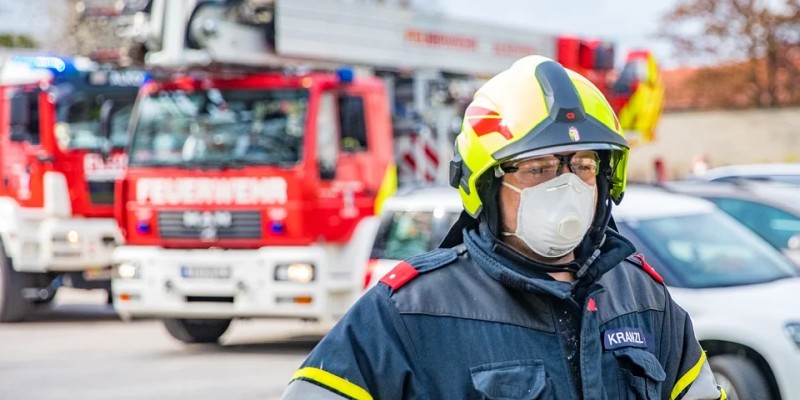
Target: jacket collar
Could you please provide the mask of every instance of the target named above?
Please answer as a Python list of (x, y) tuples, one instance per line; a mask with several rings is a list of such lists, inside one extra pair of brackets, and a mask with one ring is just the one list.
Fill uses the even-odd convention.
[(594, 283), (604, 274), (616, 266), (635, 251), (634, 246), (626, 239), (612, 229), (607, 230), (605, 243), (600, 247), (600, 253), (592, 263), (585, 274), (574, 283), (570, 283), (558, 281), (528, 263), (524, 257), (520, 256), (514, 257), (505, 252), (496, 251), (496, 239), (482, 226), (478, 229), (464, 229), (463, 233), (464, 243), (472, 259), (490, 276), (505, 286), (518, 290), (542, 292), (564, 299), (570, 296), (575, 286), (587, 287)]

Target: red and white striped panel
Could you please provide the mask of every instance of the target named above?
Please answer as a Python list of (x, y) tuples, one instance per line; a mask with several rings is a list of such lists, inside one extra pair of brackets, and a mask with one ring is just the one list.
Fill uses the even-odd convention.
[(421, 134), (398, 137), (395, 141), (398, 154), (398, 178), (400, 182), (434, 182), (435, 180), (440, 161), (436, 149), (436, 144), (435, 139), (430, 135)]

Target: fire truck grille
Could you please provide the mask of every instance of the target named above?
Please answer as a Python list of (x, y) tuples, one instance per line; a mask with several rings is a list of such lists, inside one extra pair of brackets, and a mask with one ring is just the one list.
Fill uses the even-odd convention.
[(114, 181), (88, 181), (88, 187), (89, 199), (92, 204), (105, 205), (114, 205)]
[(261, 213), (257, 211), (163, 211), (158, 213), (158, 225), (160, 237), (170, 239), (203, 239), (207, 240), (228, 239), (257, 239), (262, 237)]

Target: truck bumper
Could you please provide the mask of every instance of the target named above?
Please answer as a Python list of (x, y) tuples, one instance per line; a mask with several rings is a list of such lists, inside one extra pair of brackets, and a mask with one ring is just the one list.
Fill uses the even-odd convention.
[(11, 252), (16, 270), (27, 272), (77, 271), (100, 270), (111, 267), (113, 250), (121, 241), (121, 237), (117, 223), (113, 219), (97, 218), (49, 218), (41, 221), (35, 231), (20, 235), (19, 240), (15, 242), (18, 247)]
[[(359, 293), (355, 270), (348, 274), (335, 274), (330, 271), (330, 252), (322, 247), (270, 247), (253, 250), (197, 249), (185, 250), (143, 246), (119, 246), (114, 253), (115, 270), (112, 286), (115, 309), (122, 318), (147, 317), (174, 318), (236, 318), (259, 317), (294, 318), (327, 321), (341, 317)], [(299, 283), (279, 279), (286, 266), (293, 263), (313, 264), (315, 277), (309, 283)]]

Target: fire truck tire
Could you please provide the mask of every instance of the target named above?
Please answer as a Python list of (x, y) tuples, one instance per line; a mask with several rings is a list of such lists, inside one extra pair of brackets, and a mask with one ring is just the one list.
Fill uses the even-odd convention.
[(0, 322), (18, 322), (23, 320), (32, 307), (32, 303), (23, 297), (23, 290), (28, 287), (33, 283), (30, 274), (22, 273), (15, 271), (12, 266), (12, 260), (6, 256), (2, 243), (0, 243)]
[(163, 322), (168, 332), (175, 338), (185, 343), (216, 343), (221, 336), (225, 333), (231, 323), (231, 319), (165, 319)]

